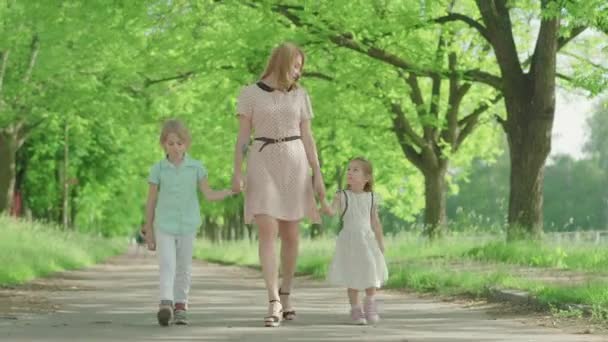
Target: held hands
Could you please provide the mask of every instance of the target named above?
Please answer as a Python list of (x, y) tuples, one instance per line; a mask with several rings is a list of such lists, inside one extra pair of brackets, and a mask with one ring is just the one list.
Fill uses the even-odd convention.
[(335, 215), (333, 210), (324, 197), (321, 202), (321, 211), (325, 214), (331, 216)]
[(317, 172), (313, 177), (313, 188), (319, 199), (325, 199), (325, 188), (323, 178), (320, 172)]
[(237, 194), (243, 191), (245, 186), (241, 176), (239, 175), (234, 175), (232, 179), (232, 186), (231, 191), (232, 189), (232, 194)]
[(231, 189), (225, 189), (220, 191), (220, 198), (218, 199), (222, 200), (228, 197), (232, 196), (236, 194), (238, 194), (238, 192), (235, 192)]

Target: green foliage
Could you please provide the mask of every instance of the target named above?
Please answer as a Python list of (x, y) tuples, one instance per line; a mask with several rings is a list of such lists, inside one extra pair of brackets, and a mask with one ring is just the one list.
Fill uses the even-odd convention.
[(596, 161), (586, 159), (576, 160), (566, 156), (554, 158), (552, 163), (547, 168), (545, 177), (544, 194), (545, 208), (544, 212), (545, 218), (545, 225), (548, 231), (563, 231), (583, 229), (603, 229), (608, 226), (608, 176), (607, 169), (599, 167)]
[[(494, 57), (476, 31), (460, 20), (439, 26), (432, 20), (446, 14), (450, 1), (289, 1), (285, 2), (269, 1), (140, 1), (125, 3), (94, 0), (51, 3), (4, 0), (0, 9), (0, 51), (10, 52), (0, 94), (0, 131), (23, 127), (25, 143), (19, 152), (17, 171), (25, 177), (19, 180), (29, 212), (37, 218), (60, 222), (65, 178), (78, 181), (70, 190), (70, 220), (78, 230), (98, 232), (108, 236), (129, 233), (141, 222), (148, 168), (164, 155), (158, 144), (158, 132), (163, 119), (176, 116), (187, 122), (194, 138), (191, 155), (202, 160), (210, 171), (210, 184), (218, 189), (229, 186), (232, 169), (232, 153), (236, 136), (235, 101), (241, 87), (258, 79), (271, 48), (281, 41), (294, 41), (303, 47), (307, 55), (303, 84), (311, 95), (315, 116), (313, 126), (329, 194), (343, 185), (342, 172), (349, 158), (360, 154), (369, 158), (375, 166), (377, 190), (383, 197), (383, 217), (390, 232), (398, 232), (417, 220), (424, 207), (424, 181), (419, 171), (406, 159), (393, 130), (393, 118), (387, 100), (400, 103), (415, 132), (422, 136), (425, 128), (444, 128), (448, 124), (444, 115), (430, 116), (431, 103), (438, 106), (440, 114), (449, 109), (447, 83), (443, 81), (440, 98), (431, 98), (432, 81), (420, 76), (420, 89), (425, 101), (421, 107), (411, 102), (411, 88), (395, 66), (365, 53), (368, 48), (380, 49), (427, 71), (446, 72), (448, 53), (456, 54), (459, 72), (476, 69), (499, 74)], [(480, 117), (480, 124), (455, 153), (442, 137), (436, 142), (441, 155), (450, 158), (449, 193), (459, 192), (457, 204), (450, 204), (450, 216), (457, 217), (456, 206), (502, 223), (505, 211), (506, 182), (478, 177), (482, 165), (490, 164), (500, 154), (500, 130), (493, 115), (505, 116), (500, 101)], [(535, 32), (529, 20), (540, 13), (536, 1), (515, 1), (512, 19), (518, 24), (517, 38), (523, 53), (531, 49)], [(580, 24), (587, 24), (601, 31), (602, 11), (593, 11), (603, 2), (595, 0), (586, 5), (572, 7), (569, 1), (561, 34), (565, 35)], [(220, 203), (202, 203), (202, 214), (222, 223), (242, 209), (242, 199), (233, 199)], [(461, 104), (458, 120), (495, 96), (492, 89), (475, 83)], [(581, 82), (598, 91), (606, 87), (599, 79), (591, 80), (593, 65), (574, 62)], [(479, 18), (477, 6), (471, 1), (459, 1), (453, 11)], [(344, 34), (361, 44), (363, 52), (337, 45), (332, 38)], [(568, 52), (573, 55), (582, 48), (601, 49), (576, 40)], [(447, 38), (443, 57), (437, 57), (437, 41), (442, 34)], [(70, 165), (63, 171), (64, 147), (67, 136)], [(299, 21), (291, 21), (280, 5), (288, 6)], [(32, 41), (38, 41), (38, 54), (32, 65)], [(490, 184), (497, 186), (487, 197)], [(497, 198), (489, 202), (474, 198)], [(31, 64), (30, 80), (25, 81)]]
[(483, 230), (493, 226), (505, 226), (508, 206), (509, 184), (509, 157), (506, 148), (495, 160), (475, 160), (469, 172), (456, 179), (456, 186), (459, 192), (449, 197), (447, 203), (448, 216), (456, 227), (478, 227)]
[(589, 134), (589, 139), (588, 139), (585, 147), (585, 151), (591, 159), (597, 162), (598, 166), (606, 172), (608, 172), (608, 98), (607, 98), (600, 102), (599, 102), (592, 115), (587, 120), (587, 127)]
[(19, 221), (0, 215), (0, 233), (3, 237), (0, 241), (0, 263), (11, 267), (1, 267), (0, 272), (0, 285), (8, 285), (26, 282), (34, 278), (44, 276), (54, 272), (88, 266), (102, 261), (110, 256), (124, 252), (127, 243), (127, 239), (106, 239), (92, 235), (61, 231), (58, 227), (36, 222)]

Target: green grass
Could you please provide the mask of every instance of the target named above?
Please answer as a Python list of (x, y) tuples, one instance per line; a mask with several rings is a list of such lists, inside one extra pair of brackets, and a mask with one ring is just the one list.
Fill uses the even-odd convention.
[[(229, 241), (217, 243), (212, 243), (207, 240), (198, 240), (196, 246), (194, 253), (194, 257), (199, 259), (222, 264), (246, 266), (249, 267), (259, 267), (259, 263), (257, 242), (252, 242), (244, 240), (240, 241)], [(297, 272), (301, 274), (311, 275), (318, 278), (324, 278), (327, 270), (324, 266), (329, 263), (333, 249), (333, 241), (327, 240), (301, 240), (300, 253), (298, 261)], [(277, 244), (277, 254), (279, 252)]]
[(608, 272), (608, 248), (599, 246), (580, 244), (571, 244), (567, 246), (548, 243), (521, 242), (507, 243), (496, 241), (471, 249), (464, 254), (468, 258), (481, 261), (492, 261), (513, 264), (537, 267), (550, 267), (586, 271), (593, 271)]
[(246, 266), (256, 266), (258, 262), (257, 245), (254, 244), (246, 240), (217, 243), (212, 243), (207, 240), (198, 240), (195, 246), (194, 257), (199, 259), (222, 264)]
[(127, 244), (126, 239), (110, 239), (72, 232), (66, 232), (56, 227), (40, 223), (17, 220), (4, 216), (0, 216), (0, 266), (0, 285), (12, 285), (24, 282), (59, 271), (84, 267), (101, 261), (110, 256), (118, 254), (126, 250)]
[[(456, 234), (432, 243), (413, 234), (403, 234), (396, 237), (386, 238), (387, 259), (390, 277), (386, 285), (387, 288), (407, 288), (422, 292), (429, 292), (450, 295), (464, 295), (482, 297), (488, 294), (488, 290), (494, 287), (524, 290), (536, 296), (539, 302), (548, 307), (563, 304), (585, 304), (594, 306), (594, 313), (605, 312), (608, 308), (608, 286), (599, 282), (564, 285), (524, 277), (513, 270), (515, 265), (581, 270), (593, 273), (607, 270), (608, 264), (604, 261), (608, 253), (600, 248), (587, 245), (576, 245), (572, 244), (567, 247), (545, 243), (520, 242), (507, 244), (500, 241), (500, 237), (472, 238)], [(254, 266), (258, 266), (257, 246), (256, 242), (225, 242), (217, 245), (204, 241), (196, 253), (199, 258), (218, 262)], [(297, 269), (297, 273), (310, 275), (324, 280), (334, 247), (334, 240), (329, 238), (317, 240), (302, 240)]]

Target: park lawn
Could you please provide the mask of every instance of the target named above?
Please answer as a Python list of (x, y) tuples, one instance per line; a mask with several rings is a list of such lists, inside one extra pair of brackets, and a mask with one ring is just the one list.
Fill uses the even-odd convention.
[[(406, 233), (386, 238), (386, 257), (389, 269), (389, 279), (385, 287), (396, 289), (412, 289), (417, 291), (451, 295), (463, 295), (484, 298), (492, 288), (504, 288), (524, 290), (535, 296), (540, 303), (550, 307), (565, 304), (584, 304), (592, 306), (594, 315), (605, 318), (608, 307), (608, 288), (604, 281), (596, 280), (575, 283), (552, 282), (535, 277), (536, 273), (571, 271), (582, 272), (591, 276), (608, 274), (608, 251), (596, 246), (582, 244), (558, 245), (553, 243), (531, 242), (504, 243), (501, 236), (486, 236), (482, 238), (472, 238), (463, 234), (453, 234), (432, 243), (417, 234)], [(258, 267), (257, 243), (248, 241), (235, 241), (215, 243), (201, 239), (195, 252), (196, 258), (219, 263)], [(334, 240), (328, 237), (314, 240), (306, 239), (301, 240), (297, 270), (299, 274), (312, 276), (321, 280), (325, 278), (334, 247)], [(523, 268), (532, 272), (516, 272)]]
[(64, 231), (59, 227), (38, 222), (20, 220), (0, 215), (0, 266), (0, 286), (13, 285), (26, 282), (35, 278), (42, 277), (60, 271), (85, 267), (102, 261), (111, 256), (125, 252), (127, 247), (127, 239), (123, 238), (108, 239), (103, 237), (69, 231)]

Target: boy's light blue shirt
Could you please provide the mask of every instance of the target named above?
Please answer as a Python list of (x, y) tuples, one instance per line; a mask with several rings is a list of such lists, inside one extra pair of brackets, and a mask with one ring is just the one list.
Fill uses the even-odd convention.
[(202, 163), (199, 161), (192, 159), (186, 154), (181, 164), (177, 167), (166, 158), (153, 165), (148, 179), (149, 183), (159, 185), (158, 198), (155, 210), (154, 223), (154, 228), (166, 233), (175, 235), (190, 234), (196, 232), (201, 223), (200, 209), (198, 197), (198, 192), (199, 182), (203, 179), (207, 177), (207, 171)]

